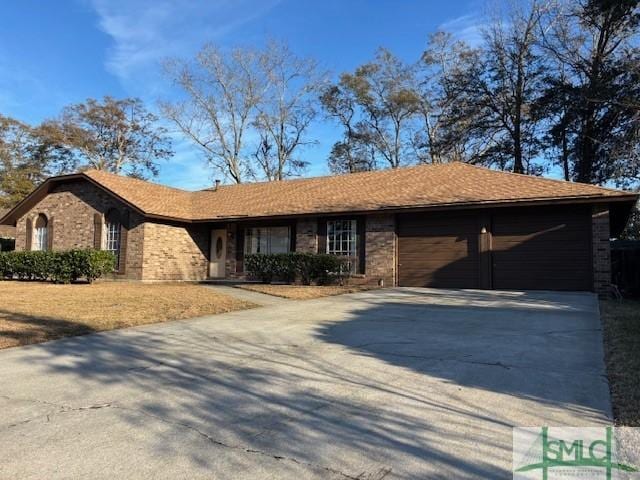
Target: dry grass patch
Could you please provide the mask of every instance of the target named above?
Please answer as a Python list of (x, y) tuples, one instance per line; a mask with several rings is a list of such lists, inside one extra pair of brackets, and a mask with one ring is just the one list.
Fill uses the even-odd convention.
[(621, 301), (601, 301), (601, 306), (604, 335), (605, 359), (611, 392), (614, 418), (616, 424), (633, 427), (640, 427), (640, 301), (627, 300)]
[(249, 285), (243, 285), (239, 288), (289, 299), (303, 300), (343, 294), (350, 293), (360, 292), (372, 289), (376, 287), (364, 286), (311, 286), (289, 285), (253, 284)]
[(0, 348), (4, 348), (42, 342), (58, 338), (94, 332), (220, 313), (256, 306), (219, 293), (199, 285), (179, 284), (101, 283), (89, 285), (57, 285), (45, 283), (13, 282), (0, 282)]

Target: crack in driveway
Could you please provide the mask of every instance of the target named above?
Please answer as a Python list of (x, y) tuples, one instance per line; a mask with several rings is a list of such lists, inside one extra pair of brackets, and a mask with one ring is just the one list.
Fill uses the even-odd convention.
[[(48, 423), (53, 415), (58, 415), (73, 412), (79, 412), (97, 410), (110, 408), (137, 413), (162, 422), (166, 424), (187, 429), (195, 433), (210, 443), (220, 447), (271, 458), (280, 461), (286, 461), (310, 468), (323, 470), (350, 480), (381, 480), (393, 470), (388, 467), (384, 467), (375, 472), (362, 472), (357, 475), (348, 474), (335, 468), (301, 460), (294, 457), (276, 454), (257, 449), (250, 448), (246, 446), (229, 444), (218, 440), (200, 429), (190, 424), (168, 419), (142, 410), (115, 404), (110, 402), (77, 407), (36, 399), (22, 398), (14, 398), (1, 394), (0, 397), (9, 401), (17, 401), (41, 404), (58, 408), (57, 412), (40, 415), (23, 421), (8, 425), (7, 428), (11, 428), (29, 423), (40, 418), (46, 417)], [(331, 404), (325, 403), (307, 411), (312, 412), (325, 408)]]

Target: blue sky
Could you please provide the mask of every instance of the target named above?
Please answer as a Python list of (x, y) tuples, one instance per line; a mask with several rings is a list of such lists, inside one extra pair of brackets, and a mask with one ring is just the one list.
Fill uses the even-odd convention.
[[(472, 41), (476, 34), (481, 3), (477, 0), (434, 1), (422, 0), (211, 0), (196, 1), (160, 0), (59, 0), (48, 2), (37, 0), (14, 0), (3, 2), (0, 33), (0, 113), (34, 124), (58, 114), (64, 105), (109, 95), (117, 97), (137, 96), (143, 99), (151, 110), (155, 110), (158, 99), (170, 99), (174, 93), (161, 74), (159, 64), (166, 57), (189, 57), (205, 42), (212, 42), (224, 47), (239, 45), (262, 45), (269, 37), (287, 42), (297, 54), (316, 57), (324, 69), (335, 75), (369, 61), (378, 46), (385, 46), (406, 60), (416, 60), (423, 50), (429, 33), (442, 27)], [(175, 158), (161, 165), (159, 182), (189, 189), (207, 187), (217, 175), (210, 172), (198, 151), (178, 137), (174, 145)], [(310, 133), (320, 144), (306, 149), (303, 155), (311, 163), (308, 175), (328, 174), (326, 163), (327, 153), (339, 135), (339, 129), (333, 124), (318, 121)]]

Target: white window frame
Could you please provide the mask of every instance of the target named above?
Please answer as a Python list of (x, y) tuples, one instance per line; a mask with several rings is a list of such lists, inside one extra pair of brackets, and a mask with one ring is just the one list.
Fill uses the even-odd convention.
[(343, 219), (339, 220), (331, 220), (327, 221), (326, 248), (326, 254), (349, 257), (347, 264), (347, 270), (353, 274), (357, 273), (358, 267), (358, 246), (357, 223), (357, 219)]
[(116, 270), (119, 270), (120, 266), (121, 237), (121, 224), (118, 222), (113, 223), (107, 222), (105, 224), (105, 230), (103, 244), (103, 250), (111, 252), (115, 255), (116, 261)]
[(35, 227), (34, 232), (35, 239), (34, 244), (34, 250), (39, 251), (46, 251), (48, 248), (48, 223), (43, 227)]
[[(246, 228), (244, 234), (244, 253), (248, 255), (251, 254), (272, 254), (273, 236), (274, 230), (281, 230), (286, 229), (286, 252), (274, 252), (277, 253), (287, 253), (291, 251), (291, 227), (284, 225), (276, 225), (274, 226)], [(257, 251), (252, 251), (255, 245)], [(263, 246), (265, 251), (261, 251)], [(255, 242), (252, 240), (257, 239)]]

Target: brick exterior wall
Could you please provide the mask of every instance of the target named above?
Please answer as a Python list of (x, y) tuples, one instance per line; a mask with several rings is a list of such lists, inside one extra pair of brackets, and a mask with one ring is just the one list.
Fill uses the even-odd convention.
[(209, 238), (211, 229), (207, 225), (190, 226), (149, 222), (144, 222), (144, 248), (142, 252), (142, 281), (169, 281), (202, 280), (208, 278)]
[[(386, 286), (395, 286), (396, 253), (395, 216), (391, 214), (378, 215), (378, 214), (365, 216), (365, 274), (356, 276), (349, 281), (354, 284), (377, 284), (379, 280), (383, 279)], [(315, 216), (298, 219), (295, 228), (295, 252), (318, 253), (318, 220)], [(232, 279), (240, 279), (245, 278), (245, 272), (237, 272), (236, 250), (237, 246), (236, 234), (238, 225), (231, 223), (226, 226), (228, 232), (227, 245), (226, 276)]]
[[(129, 211), (129, 227), (127, 238), (124, 273), (115, 275), (119, 279), (154, 281), (165, 281), (200, 280), (209, 277), (209, 247), (211, 230), (215, 228), (227, 228), (227, 244), (225, 269), (228, 278), (243, 278), (243, 272), (237, 272), (239, 266), (236, 257), (238, 227), (236, 223), (199, 225), (191, 225), (148, 221), (133, 211)], [(126, 206), (103, 190), (86, 181), (78, 181), (58, 185), (26, 214), (18, 220), (16, 231), (16, 250), (24, 250), (26, 243), (26, 218), (35, 220), (39, 214), (45, 214), (53, 226), (53, 250), (94, 247), (94, 217), (96, 213), (103, 215), (112, 207), (123, 213), (127, 211)], [(353, 279), (354, 283), (376, 284), (381, 278), (388, 287), (396, 284), (396, 260), (397, 244), (395, 218), (394, 214), (371, 214), (365, 216), (365, 275)], [(594, 206), (592, 212), (593, 290), (600, 294), (608, 293), (611, 280), (609, 213), (608, 206)], [(296, 252), (318, 252), (318, 219), (314, 217), (298, 219), (295, 232)]]
[(16, 228), (12, 226), (8, 225), (0, 225), (0, 238), (15, 238), (16, 234)]
[(296, 228), (296, 251), (308, 253), (317, 253), (318, 247), (317, 232), (318, 222), (316, 217), (310, 217), (312, 218), (301, 219), (297, 221)]
[[(53, 250), (65, 250), (75, 248), (90, 248), (94, 246), (94, 215), (98, 213), (104, 215), (109, 209), (114, 208), (123, 213), (128, 209), (121, 202), (97, 187), (87, 182), (75, 182), (57, 185), (48, 195), (17, 221), (16, 236), (16, 250), (24, 250), (26, 245), (26, 219), (31, 218), (34, 222), (39, 214), (45, 214), (53, 226)], [(116, 278), (140, 280), (142, 276), (143, 227), (143, 218), (135, 212), (130, 211), (124, 274), (117, 274)]]
[(595, 205), (592, 210), (592, 233), (593, 265), (593, 284), (594, 291), (600, 295), (606, 295), (610, 294), (611, 274), (610, 235), (609, 212), (608, 206)]
[(381, 278), (386, 286), (394, 286), (396, 283), (396, 248), (395, 215), (391, 214), (376, 214), (366, 216), (365, 229), (365, 271), (366, 283), (377, 283)]

